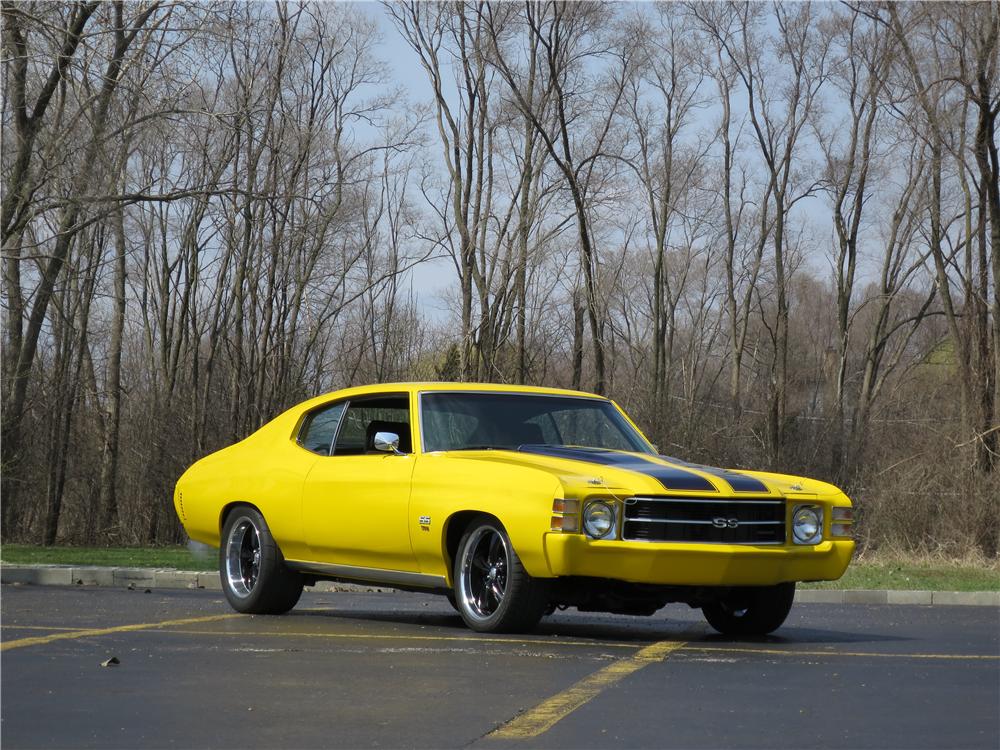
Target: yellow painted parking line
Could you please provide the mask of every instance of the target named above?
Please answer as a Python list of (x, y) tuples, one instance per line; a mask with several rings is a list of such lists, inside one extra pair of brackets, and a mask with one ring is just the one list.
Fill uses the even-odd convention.
[(268, 631), (235, 630), (227, 631), (199, 630), (186, 628), (164, 631), (174, 634), (217, 636), (228, 636), (309, 638), (374, 640), (414, 641), (505, 644), (520, 645), (589, 647), (607, 649), (641, 649), (645, 644), (555, 639), (513, 639), (467, 636), (436, 636), (403, 634), (335, 633), (278, 630)]
[(497, 739), (529, 739), (539, 736), (574, 711), (589, 702), (607, 688), (651, 663), (662, 661), (671, 653), (683, 647), (684, 642), (658, 642), (644, 648), (633, 655), (617, 661), (587, 677), (517, 717), (486, 736)]
[(922, 659), (939, 660), (1000, 660), (1000, 655), (978, 655), (918, 653), (866, 652), (844, 651), (832, 651), (780, 649), (768, 649), (744, 647), (727, 647), (701, 646), (689, 644), (685, 652), (756, 654), (788, 656), (878, 658)]
[(18, 639), (0, 643), (0, 651), (5, 651), (13, 649), (46, 644), (62, 640), (70, 640), (119, 633), (163, 628), (175, 626), (224, 620), (242, 616), (238, 614), (228, 614), (202, 617), (169, 620), (153, 623), (144, 623), (101, 628), (84, 629), (65, 632), (52, 633), (48, 635)]
[(6, 624), (1, 626), (4, 629), (27, 630), (58, 631), (72, 631), (79, 630), (79, 627), (42, 626), (21, 625)]

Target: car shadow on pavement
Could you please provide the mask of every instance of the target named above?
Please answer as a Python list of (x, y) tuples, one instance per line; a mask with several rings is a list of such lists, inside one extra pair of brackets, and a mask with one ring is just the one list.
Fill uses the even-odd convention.
[(914, 640), (910, 638), (869, 632), (851, 632), (789, 626), (781, 628), (777, 633), (766, 636), (749, 636), (735, 637), (709, 632), (698, 640), (705, 643), (718, 643), (722, 644), (747, 643), (770, 645), (821, 645), (825, 644), (836, 645), (873, 643), (902, 642)]
[[(569, 638), (622, 643), (647, 643), (651, 641), (682, 641), (686, 643), (780, 645), (834, 645), (908, 641), (913, 639), (867, 631), (849, 631), (791, 626), (785, 626), (773, 635), (733, 637), (715, 633), (706, 623), (657, 617), (644, 618), (625, 616), (574, 614), (545, 617), (532, 631), (519, 634), (496, 634), (497, 639), (529, 636), (534, 637)], [(479, 635), (468, 628), (457, 613), (371, 610), (308, 609), (295, 611), (292, 615), (339, 620), (364, 621), (439, 628), (458, 634)]]

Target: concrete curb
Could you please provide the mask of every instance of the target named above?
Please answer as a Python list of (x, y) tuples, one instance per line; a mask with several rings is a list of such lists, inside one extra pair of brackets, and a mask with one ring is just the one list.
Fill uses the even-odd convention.
[[(135, 589), (201, 589), (222, 591), (218, 571), (181, 571), (170, 569), (50, 565), (15, 565), (3, 564), (0, 568), (0, 583), (22, 585), (96, 586)], [(320, 581), (314, 586), (306, 589), (313, 591), (385, 592), (392, 588)]]
[(908, 590), (845, 590), (823, 589), (801, 589), (796, 591), (795, 603), (856, 604), (881, 605), (947, 605), (1000, 607), (1000, 591), (959, 592)]
[[(4, 565), (0, 567), (0, 583), (9, 584), (116, 587), (134, 589), (196, 589), (221, 590), (218, 571), (197, 572), (162, 569), (48, 565)], [(955, 592), (939, 591), (798, 589), (795, 596), (796, 603), (892, 605), (947, 605), (1000, 607), (1000, 591)], [(391, 587), (381, 587), (321, 581), (308, 589), (315, 591), (375, 592), (392, 591)]]

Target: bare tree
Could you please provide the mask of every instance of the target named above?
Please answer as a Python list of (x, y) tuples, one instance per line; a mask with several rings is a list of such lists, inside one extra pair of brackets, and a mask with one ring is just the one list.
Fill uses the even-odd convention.
[[(919, 136), (927, 141), (930, 153), (929, 244), (946, 319), (958, 355), (963, 414), (976, 446), (976, 466), (990, 471), (997, 463), (997, 431), (994, 426), (997, 362), (990, 350), (996, 336), (988, 322), (991, 292), (994, 312), (997, 308), (995, 273), (998, 249), (997, 160), (994, 139), (995, 119), (1000, 106), (996, 78), (998, 26), (1000, 17), (991, 5), (976, 5), (961, 12), (958, 23), (933, 6), (915, 7), (905, 12), (889, 3), (874, 14), (895, 36), (921, 117)], [(978, 221), (974, 229), (970, 225), (959, 247), (947, 241), (943, 189), (945, 161), (953, 128), (961, 130), (965, 123), (953, 123), (955, 80), (960, 93), (978, 112), (973, 150), (979, 172)], [(953, 269), (961, 269), (961, 297), (957, 299), (953, 291)], [(956, 32), (963, 41), (958, 50), (950, 49), (947, 40)], [(995, 271), (992, 291), (988, 280), (991, 266)], [(960, 247), (964, 254), (964, 262), (957, 255)], [(966, 157), (963, 153), (956, 154), (960, 162)]]
[[(19, 137), (16, 159), (3, 207), (5, 274), (14, 308), (8, 318), (8, 356), (14, 364), (4, 382), (3, 420), (6, 508), (16, 509), (16, 458), (29, 382), (41, 332), (58, 279), (86, 215), (86, 198), (101, 194), (108, 176), (101, 169), (106, 135), (112, 127), (112, 107), (130, 55), (139, 56), (172, 12), (156, 2), (128, 7), (134, 14), (127, 18), (124, 4), (118, 1), (105, 7), (110, 44), (103, 52), (106, 60), (98, 88), (88, 92), (85, 78), (79, 80), (80, 88), (59, 85), (65, 78), (69, 62), (78, 49), (85, 25), (97, 8), (96, 4), (74, 4), (50, 72), (43, 82), (28, 116), (28, 50), (24, 25), (29, 19), (11, 5), (4, 10), (6, 37), (14, 61), (12, 98)], [(20, 308), (24, 233), (29, 217), (29, 172), (37, 140), (52, 98), (58, 91), (60, 99), (58, 115), (61, 119), (65, 107), (78, 107), (76, 116), (85, 124), (81, 157), (67, 190), (70, 197), (59, 209), (53, 244), (40, 262), (40, 274), (26, 322)], [(44, 23), (37, 17), (30, 19), (35, 24)], [(64, 134), (57, 130), (53, 134), (57, 139)]]
[(773, 18), (779, 31), (770, 55), (760, 30), (763, 19), (763, 5), (737, 4), (728, 18), (729, 10), (695, 7), (694, 12), (706, 30), (722, 48), (742, 85), (750, 123), (754, 133), (767, 180), (766, 197), (773, 205), (773, 223), (770, 227), (774, 275), (775, 317), (772, 333), (774, 351), (771, 362), (771, 395), (768, 410), (768, 438), (773, 451), (779, 456), (784, 448), (788, 385), (788, 322), (789, 314), (787, 254), (790, 213), (797, 202), (814, 192), (815, 183), (801, 179), (796, 170), (802, 149), (803, 135), (826, 74), (826, 47), (816, 32), (815, 10), (807, 3), (793, 6), (773, 5)]
[(652, 287), (653, 411), (659, 425), (672, 424), (670, 402), (675, 371), (674, 348), (678, 328), (677, 311), (694, 265), (692, 253), (697, 252), (690, 241), (677, 250), (676, 274), (668, 268), (670, 244), (678, 222), (678, 211), (692, 185), (701, 175), (706, 147), (694, 141), (686, 149), (682, 131), (690, 127), (692, 117), (700, 102), (698, 98), (701, 81), (699, 58), (683, 24), (683, 17), (662, 6), (657, 15), (659, 26), (640, 36), (640, 57), (624, 98), (627, 125), (636, 135), (636, 152), (628, 161), (635, 171), (645, 198), (652, 265)]
[[(500, 16), (488, 5), (489, 31), (495, 49), (491, 60), (507, 83), (514, 101), (542, 139), (550, 158), (562, 175), (570, 195), (577, 225), (587, 318), (594, 350), (595, 390), (602, 394), (607, 387), (604, 342), (603, 307), (598, 282), (600, 259), (595, 243), (591, 217), (593, 194), (589, 191), (599, 161), (615, 154), (613, 126), (624, 96), (635, 52), (633, 40), (623, 33), (607, 40), (604, 34), (610, 22), (607, 7), (592, 3), (528, 2), (524, 7), (522, 22), (526, 27), (530, 49), (534, 48), (546, 82), (538, 96), (534, 92), (534, 78), (517, 69), (513, 61), (513, 53), (503, 45)], [(587, 60), (608, 57), (613, 63), (603, 81), (583, 83)], [(574, 137), (580, 128), (576, 124), (587, 110), (596, 118), (583, 138)], [(596, 91), (596, 100), (585, 94), (589, 87)], [(551, 118), (544, 116), (550, 107), (553, 114)]]

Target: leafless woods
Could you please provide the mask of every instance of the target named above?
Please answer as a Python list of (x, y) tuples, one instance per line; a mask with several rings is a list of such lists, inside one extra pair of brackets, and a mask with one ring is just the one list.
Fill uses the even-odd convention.
[(150, 2), (3, 2), (3, 255), (2, 528), (4, 540), (145, 543), (180, 539), (171, 508), (171, 484), (190, 461), (244, 435), (301, 398), (346, 384), (407, 379), (459, 379), (571, 386), (615, 395), (665, 453), (721, 464), (808, 473), (843, 484), (859, 503), (864, 544), (996, 556), (1000, 519), (1000, 203), (996, 135), (1000, 14), (996, 4), (620, 3), (194, 3)]

